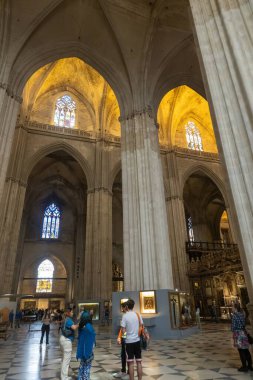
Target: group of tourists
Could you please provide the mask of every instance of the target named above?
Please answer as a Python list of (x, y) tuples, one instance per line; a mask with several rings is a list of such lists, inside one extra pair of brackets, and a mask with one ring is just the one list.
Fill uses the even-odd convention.
[[(78, 330), (78, 339), (76, 357), (80, 362), (78, 376), (78, 380), (89, 380), (92, 361), (94, 357), (93, 351), (95, 344), (95, 340), (96, 334), (92, 325), (92, 313), (86, 310), (83, 311), (78, 322), (73, 309), (68, 308), (65, 313), (65, 319), (62, 311), (59, 314), (59, 318), (54, 318), (54, 322), (59, 323), (60, 341), (60, 345), (63, 355), (61, 367), (61, 380), (67, 380), (72, 378), (68, 376), (69, 367), (72, 354), (72, 346), (75, 336), (75, 330)], [(142, 318), (138, 313), (133, 310), (135, 303), (133, 299), (129, 299), (122, 304), (122, 308), (123, 315), (117, 341), (121, 346), (121, 362), (122, 366), (121, 371), (113, 375), (116, 378), (134, 380), (134, 362), (136, 360), (138, 380), (142, 380), (142, 362), (141, 343), (145, 330)], [(237, 371), (244, 372), (253, 371), (252, 358), (248, 347), (253, 343), (253, 339), (246, 330), (246, 322), (245, 313), (238, 302), (233, 305), (231, 329), (233, 334), (234, 345), (238, 350), (242, 366)], [(49, 344), (49, 338), (50, 324), (52, 321), (52, 315), (49, 310), (45, 310), (42, 319), (42, 323), (40, 344), (42, 344), (46, 333), (46, 344)], [(22, 313), (17, 311), (14, 318), (14, 313), (12, 310), (9, 315), (9, 320), (12, 327), (14, 319), (19, 320), (22, 318)], [(196, 309), (196, 316), (200, 312), (199, 308)], [(148, 334), (145, 338), (149, 339)]]
[[(89, 380), (92, 361), (94, 357), (93, 350), (95, 343), (95, 338), (96, 334), (92, 325), (92, 316), (88, 311), (83, 310), (78, 324), (73, 319), (73, 311), (70, 307), (65, 314), (65, 319), (62, 324), (60, 340), (60, 345), (63, 355), (61, 369), (61, 380), (71, 379), (68, 376), (69, 367), (72, 354), (72, 345), (75, 335), (75, 330), (78, 330), (78, 339), (76, 357), (80, 362), (78, 376), (78, 380)], [(121, 322), (120, 332), (118, 338), (118, 343), (121, 344), (121, 356), (122, 368), (120, 372), (114, 375), (113, 377), (132, 380), (134, 379), (134, 361), (136, 361), (137, 367), (138, 380), (142, 380), (142, 366), (141, 343), (141, 336), (144, 330), (143, 321), (140, 315), (133, 311), (135, 302), (131, 299), (130, 299), (122, 305), (123, 316)], [(49, 316), (45, 313), (45, 315), (42, 320), (43, 324), (48, 321)], [(43, 325), (42, 327), (42, 335), (43, 333)]]
[[(78, 324), (72, 308), (68, 308), (65, 313), (65, 317), (63, 318), (54, 319), (54, 322), (59, 324), (60, 339), (59, 339), (61, 350), (63, 354), (61, 369), (61, 380), (65, 380), (72, 379), (68, 374), (72, 353), (72, 346), (75, 336), (75, 330), (78, 330), (78, 341), (76, 355), (77, 360), (80, 360), (80, 363), (78, 375), (78, 380), (90, 380), (90, 374), (91, 364), (94, 356), (93, 353), (93, 349), (95, 345), (95, 338), (96, 334), (92, 325), (92, 316), (88, 311), (84, 310), (81, 315)], [(49, 310), (45, 310), (44, 314), (42, 318), (42, 323), (40, 344), (43, 344), (44, 335), (46, 334), (46, 345), (49, 344), (50, 323), (52, 322), (52, 317)], [(60, 316), (62, 316), (61, 312)]]
[[(78, 330), (78, 340), (77, 344), (76, 357), (80, 362), (78, 374), (78, 380), (89, 380), (92, 362), (94, 356), (93, 351), (95, 344), (95, 340), (96, 334), (92, 325), (92, 315), (86, 310), (82, 311), (78, 324), (74, 317), (73, 309), (68, 308), (65, 313), (65, 319), (61, 321), (60, 346), (63, 354), (61, 366), (61, 380), (69, 380), (72, 378), (68, 376), (70, 362), (72, 355), (72, 346), (75, 336), (75, 331)], [(115, 374), (113, 377), (132, 380), (134, 379), (134, 360), (137, 364), (137, 369), (138, 379), (142, 380), (141, 336), (144, 331), (143, 321), (140, 315), (133, 311), (135, 302), (131, 298), (122, 305), (123, 316), (121, 322), (120, 332), (118, 338), (118, 343), (121, 344), (121, 356), (122, 368), (120, 372)], [(52, 320), (49, 310), (45, 310), (42, 320), (42, 324), (40, 344), (43, 343), (44, 336), (46, 333), (46, 344), (49, 344), (49, 338), (50, 324)]]

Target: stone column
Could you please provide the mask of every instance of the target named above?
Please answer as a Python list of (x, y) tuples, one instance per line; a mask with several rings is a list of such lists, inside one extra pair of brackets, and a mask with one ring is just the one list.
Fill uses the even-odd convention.
[(154, 119), (149, 109), (144, 109), (143, 111), (137, 112), (121, 121), (122, 178), (124, 250), (124, 282), (125, 290), (138, 290), (151, 289), (174, 288), (173, 283), (170, 247), (169, 243), (164, 188), (160, 154), (157, 130)]
[(112, 193), (103, 188), (96, 188), (88, 192), (87, 201), (86, 243), (84, 275), (84, 297), (92, 299), (110, 299), (112, 291)]
[(187, 292), (190, 292), (189, 280), (187, 272), (187, 262), (188, 258), (186, 252), (185, 243), (188, 239), (187, 236), (185, 216), (184, 203), (182, 197), (182, 191), (180, 191), (177, 162), (175, 152), (170, 152), (166, 154), (166, 167), (164, 176), (167, 180), (166, 208), (169, 227), (169, 232), (171, 248), (172, 263), (174, 279), (174, 287)]
[(95, 187), (92, 189), (88, 189), (87, 200), (86, 236), (85, 262), (84, 267), (84, 293), (85, 298), (94, 299), (111, 299), (112, 291), (112, 193), (108, 185), (109, 161), (109, 150), (107, 150), (106, 142), (101, 139), (97, 141), (95, 149), (95, 162), (94, 169)]
[(7, 170), (13, 139), (18, 112), (20, 107), (21, 99), (13, 94), (8, 88), (8, 86), (0, 83), (0, 146), (0, 201), (3, 195), (3, 190), (6, 177)]
[(212, 113), (215, 121), (216, 136), (222, 151), (228, 174), (230, 186), (239, 223), (241, 239), (240, 247), (241, 257), (250, 299), (253, 303), (253, 289), (252, 285), (253, 275), (253, 181), (253, 130), (252, 126), (253, 114), (253, 105), (252, 101), (253, 93), (253, 16), (252, 0), (227, 1), (221, 0), (212, 1), (208, 0), (190, 0), (196, 35), (196, 42), (199, 48), (200, 58), (212, 109)]
[(84, 260), (85, 244), (86, 236), (85, 238), (86, 233), (85, 229), (86, 223), (86, 216), (83, 212), (84, 204), (81, 208), (77, 217), (76, 239), (75, 262), (74, 280), (73, 293), (73, 297), (75, 301), (80, 300), (84, 297), (84, 289), (83, 285), (84, 281)]
[(20, 128), (17, 128), (12, 150), (12, 159), (9, 164), (7, 176), (4, 182), (4, 187), (3, 196), (1, 204), (0, 231), (0, 262), (4, 264), (0, 266), (0, 288), (3, 293), (13, 293), (14, 277), (20, 271), (16, 266), (17, 248), (18, 246), (21, 222), (24, 204), (26, 189), (26, 184), (22, 179), (22, 166), (26, 143), (26, 131)]

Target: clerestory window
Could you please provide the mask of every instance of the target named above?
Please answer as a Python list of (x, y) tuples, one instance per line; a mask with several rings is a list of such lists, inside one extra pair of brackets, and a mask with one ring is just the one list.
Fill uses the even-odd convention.
[(74, 128), (75, 124), (76, 112), (76, 104), (74, 100), (68, 95), (64, 95), (56, 101), (54, 119), (54, 124), (57, 126), (72, 128)]
[(55, 203), (51, 203), (50, 205), (46, 207), (44, 214), (43, 224), (42, 231), (42, 238), (45, 239), (58, 239), (59, 234), (60, 216), (60, 212), (59, 208)]
[(186, 133), (186, 137), (188, 149), (203, 151), (202, 139), (200, 134), (199, 130), (194, 123), (195, 122), (189, 121), (185, 126)]
[(190, 215), (187, 219), (187, 223), (188, 237), (190, 242), (194, 242), (194, 235), (193, 228), (192, 219)]

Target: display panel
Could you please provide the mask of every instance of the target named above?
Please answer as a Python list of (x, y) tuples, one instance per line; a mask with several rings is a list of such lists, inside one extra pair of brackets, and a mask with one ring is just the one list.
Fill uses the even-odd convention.
[(142, 291), (144, 292), (140, 292), (140, 309), (142, 314), (149, 314), (156, 313), (156, 302), (155, 291)]
[(182, 322), (182, 326), (189, 326), (192, 322), (191, 308), (191, 304), (189, 294), (185, 293), (180, 293), (179, 295), (180, 299), (181, 315)]
[(85, 310), (89, 311), (92, 316), (92, 319), (95, 320), (99, 320), (100, 318), (100, 305), (99, 303), (95, 303), (90, 302), (90, 303), (78, 303), (79, 313), (82, 313), (83, 310)]
[(174, 328), (179, 328), (181, 324), (180, 317), (180, 305), (179, 294), (177, 293), (169, 293), (169, 303), (170, 309), (171, 323), (171, 327)]

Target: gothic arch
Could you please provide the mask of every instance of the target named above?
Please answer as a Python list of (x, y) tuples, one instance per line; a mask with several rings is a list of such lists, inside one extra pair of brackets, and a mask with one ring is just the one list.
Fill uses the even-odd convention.
[[(94, 111), (84, 95), (80, 94), (75, 88), (65, 85), (67, 86), (62, 86), (52, 89), (36, 99), (36, 102), (39, 102), (42, 98), (47, 97), (53, 96), (54, 99), (57, 100), (57, 97), (60, 92), (66, 92), (70, 93), (76, 97), (80, 102), (84, 104), (92, 121), (93, 125), (95, 125), (95, 118)], [(52, 114), (54, 111), (54, 107), (52, 107)], [(57, 93), (56, 91), (57, 89)]]
[[(189, 54), (193, 53), (194, 54), (193, 58), (198, 62), (198, 59), (194, 48), (194, 44), (191, 36), (184, 40), (173, 49), (165, 58), (163, 62), (160, 67), (158, 74), (151, 90), (152, 92), (151, 96), (153, 100), (154, 108), (154, 114), (157, 115), (157, 111), (162, 100), (166, 93), (173, 89), (182, 85), (187, 85), (199, 94), (205, 98), (206, 96), (201, 74), (200, 72), (193, 73), (193, 71), (189, 72), (189, 68), (185, 66), (185, 62), (184, 55), (186, 54), (186, 50), (189, 50)], [(175, 70), (171, 70), (171, 67), (178, 67), (176, 74)], [(191, 66), (194, 67), (193, 62), (191, 62)], [(180, 67), (177, 66), (180, 62)]]
[(21, 96), (25, 84), (32, 74), (36, 72), (40, 68), (50, 63), (63, 58), (76, 57), (82, 60), (98, 71), (99, 74), (102, 75), (109, 84), (115, 93), (119, 106), (121, 114), (126, 114), (126, 106), (131, 97), (130, 89), (128, 83), (128, 79), (121, 74), (119, 70), (113, 69), (112, 65), (102, 57), (91, 51), (90, 48), (79, 42), (72, 42), (71, 44), (67, 43), (59, 43), (54, 46), (40, 46), (34, 49), (30, 52), (26, 56), (16, 60), (9, 76), (9, 86), (16, 95)]
[(26, 272), (28, 267), (33, 267), (37, 269), (38, 269), (38, 267), (43, 261), (47, 259), (50, 261), (54, 260), (55, 261), (56, 261), (61, 264), (66, 274), (66, 276), (68, 279), (70, 274), (69, 272), (67, 262), (66, 263), (63, 256), (60, 258), (54, 255), (51, 255), (49, 252), (48, 254), (34, 258), (35, 259), (31, 261), (29, 256), (28, 261), (26, 261), (24, 257), (22, 260), (22, 267), (20, 275), (20, 281), (23, 281), (21, 280), (24, 276), (25, 272)]
[(205, 175), (212, 180), (219, 190), (220, 191), (225, 203), (226, 208), (229, 207), (228, 198), (226, 194), (226, 190), (224, 184), (221, 179), (217, 176), (213, 170), (211, 170), (203, 165), (197, 165), (195, 164), (191, 166), (191, 167), (187, 169), (181, 178), (181, 196), (183, 200), (183, 193), (186, 182), (191, 175), (199, 171)]
[(43, 158), (49, 154), (59, 150), (63, 150), (74, 158), (78, 162), (82, 169), (86, 178), (87, 182), (88, 189), (93, 188), (93, 184), (94, 180), (90, 166), (86, 159), (74, 148), (70, 145), (64, 142), (57, 143), (52, 144), (48, 145), (38, 150), (34, 155), (30, 157), (29, 162), (25, 171), (24, 176), (24, 182), (26, 183), (30, 174), (32, 170), (39, 161)]

